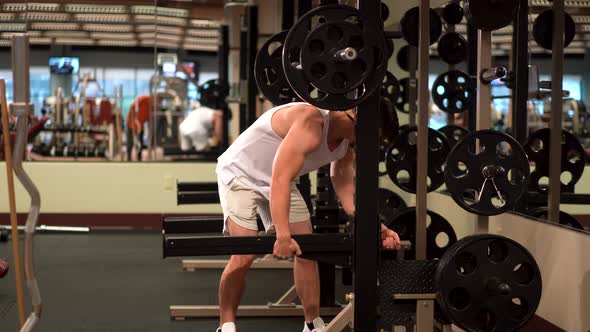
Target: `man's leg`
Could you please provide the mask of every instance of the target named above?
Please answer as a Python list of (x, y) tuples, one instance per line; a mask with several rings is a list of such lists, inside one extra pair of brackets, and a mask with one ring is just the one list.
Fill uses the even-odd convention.
[[(305, 322), (310, 323), (320, 315), (320, 286), (318, 266), (316, 261), (296, 257), (294, 265), (294, 277), (297, 293), (302, 303), (304, 310)], [(308, 220), (304, 222), (294, 223), (290, 223), (290, 230), (292, 235), (299, 234), (311, 234), (312, 232), (311, 222)]]
[[(220, 326), (227, 322), (236, 322), (236, 312), (242, 296), (245, 286), (245, 280), (247, 272), (256, 256), (254, 255), (233, 255), (230, 259), (224, 270), (220, 280), (219, 293), (220, 317)], [(228, 217), (227, 226), (230, 236), (257, 236), (257, 231), (247, 229), (238, 225)]]

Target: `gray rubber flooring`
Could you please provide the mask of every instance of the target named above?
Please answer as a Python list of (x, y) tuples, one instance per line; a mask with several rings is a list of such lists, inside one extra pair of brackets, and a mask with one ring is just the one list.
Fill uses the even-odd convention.
[[(194, 272), (183, 272), (180, 267), (180, 259), (162, 259), (161, 235), (154, 233), (130, 233), (100, 233), (85, 235), (41, 234), (36, 237), (36, 264), (39, 283), (43, 298), (44, 310), (42, 318), (35, 331), (59, 332), (88, 331), (139, 331), (143, 332), (160, 331), (196, 331), (200, 332), (215, 331), (218, 324), (216, 319), (204, 319), (180, 321), (172, 321), (169, 317), (169, 304), (217, 304), (217, 287), (221, 270), (205, 270)], [(251, 270), (248, 276), (248, 285), (241, 304), (265, 304), (280, 297), (292, 284), (292, 271)], [(17, 331), (18, 319), (13, 270), (8, 276), (0, 280), (0, 332)], [(239, 319), (238, 332), (283, 331), (302, 331), (303, 318)], [(0, 255), (12, 265), (12, 242), (0, 243)], [(344, 288), (338, 285), (337, 298), (343, 300)]]

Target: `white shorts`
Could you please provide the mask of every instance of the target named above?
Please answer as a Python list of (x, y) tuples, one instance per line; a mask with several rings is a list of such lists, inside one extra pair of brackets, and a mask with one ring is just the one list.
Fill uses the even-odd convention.
[[(237, 225), (250, 230), (258, 231), (257, 218), (258, 213), (267, 232), (273, 232), (274, 228), (272, 224), (269, 201), (259, 192), (247, 186), (241, 182), (239, 178), (235, 177), (230, 183), (226, 185), (219, 179), (218, 180), (220, 203), (222, 207), (225, 221), (224, 228), (224, 234), (227, 234), (227, 221), (229, 216)], [(297, 188), (293, 186), (291, 192), (291, 202), (289, 216), (289, 223), (295, 223), (304, 222), (310, 220), (310, 214), (306, 204), (302, 196)]]

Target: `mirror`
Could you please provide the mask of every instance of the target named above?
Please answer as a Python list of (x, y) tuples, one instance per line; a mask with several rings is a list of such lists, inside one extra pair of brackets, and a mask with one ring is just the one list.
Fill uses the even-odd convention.
[[(565, 56), (563, 86), (568, 93), (563, 102), (563, 129), (573, 134), (581, 144), (584, 152), (576, 154), (572, 159), (590, 161), (590, 84), (586, 84), (590, 79), (590, 64), (587, 59), (589, 47), (583, 36), (583, 32), (588, 26), (574, 9), (566, 7), (566, 12), (570, 12), (576, 23), (577, 33), (572, 43), (565, 50)], [(528, 46), (529, 55), (530, 97), (528, 104), (528, 137), (540, 129), (548, 127), (549, 115), (551, 111), (551, 100), (547, 90), (543, 89), (543, 81), (551, 81), (551, 52), (539, 47), (531, 35)], [(563, 220), (554, 221), (566, 227), (585, 228), (587, 231), (590, 226), (589, 206), (590, 202), (590, 171), (587, 165), (574, 188), (574, 193), (564, 193), (561, 208)], [(491, 129), (511, 134), (512, 129), (512, 112), (515, 111), (512, 102), (513, 90), (500, 80), (495, 80), (491, 83), (492, 95)], [(406, 82), (416, 74), (406, 68), (417, 59), (417, 49), (407, 51), (405, 39), (394, 39), (394, 51), (389, 60), (389, 71), (401, 82)], [(512, 65), (511, 59), (513, 30), (510, 26), (493, 32), (492, 39), (493, 64), (511, 69)], [(459, 126), (464, 128), (468, 126), (466, 112), (452, 114), (442, 111), (430, 98), (429, 107), (429, 127), (437, 130), (449, 125)], [(431, 48), (429, 86), (432, 92), (434, 82), (439, 75), (450, 70), (459, 70), (467, 73), (467, 60), (452, 65), (443, 59), (436, 42)], [(389, 8), (389, 16), (385, 23), (385, 31), (399, 31), (404, 12), (419, 4), (415, 1), (402, 4), (391, 1), (383, 1)], [(546, 219), (546, 212), (541, 209), (547, 205), (546, 194), (531, 193), (526, 206), (522, 206), (520, 211), (540, 220)], [(415, 116), (409, 112), (408, 98), (417, 98), (409, 92), (405, 99), (400, 98), (405, 107), (399, 107), (397, 113), (401, 125), (415, 123)], [(467, 39), (467, 27), (465, 18), (457, 25), (446, 24), (443, 17), (443, 29), (441, 37), (450, 32), (457, 32)], [(382, 186), (395, 189), (399, 193), (409, 202), (413, 200), (413, 195), (399, 190), (386, 175), (380, 178)], [(536, 4), (531, 7), (531, 18), (547, 9), (547, 5)], [(432, 1), (431, 6), (441, 14), (447, 1)], [(572, 172), (563, 172), (562, 181), (567, 182), (577, 178)], [(436, 191), (444, 193), (447, 189), (443, 186)], [(531, 161), (531, 170), (535, 170), (536, 164)], [(385, 170), (385, 163), (381, 163), (380, 170)], [(543, 164), (549, 165), (549, 158)]]
[[(8, 100), (12, 98), (10, 63), (10, 36), (16, 32), (24, 32), (27, 27), (31, 46), (31, 99), (35, 106), (35, 121), (41, 121), (39, 133), (31, 140), (29, 158), (35, 161), (156, 161), (208, 157), (210, 161), (221, 152), (221, 133), (213, 124), (223, 119), (218, 109), (212, 110), (206, 128), (193, 129), (184, 140), (180, 132), (180, 126), (192, 110), (197, 110), (201, 96), (198, 86), (219, 77), (217, 52), (220, 44), (220, 27), (224, 17), (223, 4), (220, 0), (197, 3), (177, 1), (156, 1), (147, 6), (145, 1), (131, 1), (103, 4), (57, 2), (44, 0), (31, 3), (12, 3), (0, 5), (0, 44), (3, 60), (0, 66), (0, 76), (7, 78)], [(196, 115), (191, 124), (198, 127), (203, 125)]]

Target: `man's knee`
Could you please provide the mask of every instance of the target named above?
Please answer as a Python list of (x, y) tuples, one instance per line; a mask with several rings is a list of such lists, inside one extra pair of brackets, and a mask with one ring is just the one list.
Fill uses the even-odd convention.
[(256, 257), (256, 255), (233, 255), (230, 260), (230, 262), (233, 268), (233, 270), (246, 271), (249, 269)]
[(317, 261), (298, 257), (295, 258), (296, 263), (304, 267), (305, 268), (313, 268), (317, 266)]

